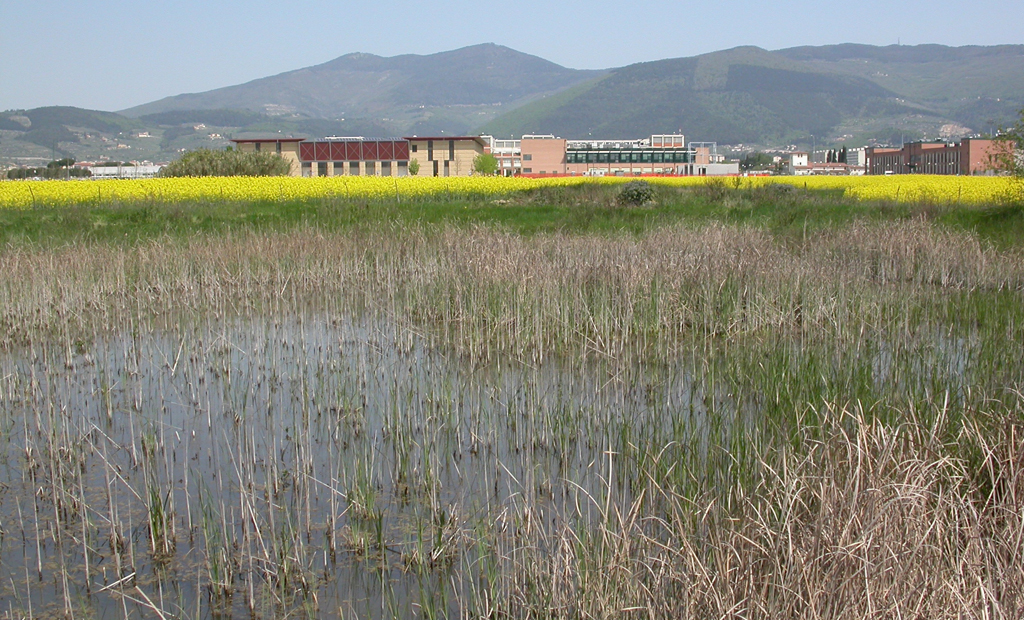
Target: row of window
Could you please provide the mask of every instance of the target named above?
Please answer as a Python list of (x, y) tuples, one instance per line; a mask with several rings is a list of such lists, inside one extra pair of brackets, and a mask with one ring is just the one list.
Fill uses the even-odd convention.
[(689, 151), (676, 150), (664, 151), (631, 150), (629, 151), (569, 151), (566, 155), (566, 160), (568, 164), (583, 163), (691, 163), (693, 154)]
[[(333, 169), (329, 171), (328, 162), (315, 162), (317, 176), (404, 176), (408, 176), (408, 162), (404, 161), (393, 162), (397, 165), (394, 165), (390, 161), (376, 162), (369, 161), (361, 162), (357, 161), (345, 162), (338, 162), (333, 163)], [(313, 162), (302, 162), (302, 176), (308, 177), (313, 175)]]
[[(357, 161), (343, 162), (333, 162), (332, 168), (328, 167), (329, 162), (301, 162), (301, 174), (304, 178), (313, 176), (315, 166), (316, 176), (324, 177), (329, 176), (408, 176), (408, 162), (404, 161), (392, 162), (388, 161), (378, 162), (367, 161), (361, 162)], [(447, 177), (451, 175), (450, 161), (433, 161), (426, 172), (435, 176), (442, 176)]]

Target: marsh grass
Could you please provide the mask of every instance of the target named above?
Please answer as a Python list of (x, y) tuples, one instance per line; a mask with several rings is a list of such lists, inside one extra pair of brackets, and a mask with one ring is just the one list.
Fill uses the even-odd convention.
[[(567, 231), (522, 235), (514, 229), (467, 223), (402, 223), (334, 229), (310, 221), (279, 229), (243, 227), (212, 235), (145, 234), (129, 244), (77, 239), (58, 245), (12, 244), (0, 253), (0, 430), (9, 438), (1, 510), (6, 538), (22, 542), (0, 557), (19, 578), (2, 587), (10, 612), (77, 614), (83, 608), (125, 616), (624, 617), (1017, 618), (1023, 611), (1024, 321), (1024, 262), (1019, 252), (923, 215), (895, 221), (859, 220), (832, 226), (759, 226), (715, 221), (598, 235)], [(699, 200), (736, 200), (719, 208), (740, 214), (798, 197), (707, 187)]]

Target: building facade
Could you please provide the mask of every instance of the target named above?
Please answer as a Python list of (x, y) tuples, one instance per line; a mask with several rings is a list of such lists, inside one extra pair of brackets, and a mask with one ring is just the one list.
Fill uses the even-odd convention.
[(409, 174), (409, 164), (417, 160), (419, 167), (418, 174), (422, 176), (467, 176), (472, 174), (474, 159), (485, 152), (487, 144), (482, 137), (413, 137), (390, 139), (368, 139), (360, 137), (333, 138), (317, 141), (309, 141), (302, 138), (240, 138), (232, 140), (241, 152), (275, 152), (291, 162), (290, 175), (307, 177), (330, 176), (405, 176)]
[(902, 148), (870, 147), (865, 152), (867, 174), (878, 175), (905, 174), (974, 175), (998, 173), (1000, 167), (998, 157), (1002, 145), (993, 140), (985, 139), (963, 139), (960, 143), (928, 142), (917, 142), (906, 144)]
[(301, 172), (300, 151), (299, 145), (303, 142), (304, 138), (288, 138), (276, 137), (274, 138), (257, 138), (232, 140), (236, 149), (242, 152), (274, 152), (290, 163), (290, 176), (299, 176)]
[(564, 175), (569, 173), (567, 166), (567, 140), (549, 135), (524, 135), (521, 141), (521, 173), (525, 175)]
[(403, 138), (408, 142), (410, 150), (410, 160), (417, 160), (420, 166), (418, 174), (422, 176), (446, 177), (453, 176), (468, 176), (474, 174), (474, 159), (486, 152), (488, 145), (487, 141), (481, 137), (464, 136), (460, 137), (417, 137)]
[(330, 140), (311, 142), (303, 142), (299, 144), (299, 157), (301, 164), (301, 176), (307, 177), (330, 176), (404, 176), (408, 173), (409, 145), (406, 140), (369, 140), (361, 138), (340, 138)]
[(525, 135), (519, 140), (496, 140), (488, 136), (436, 136), (387, 139), (368, 139), (361, 137), (341, 137), (310, 141), (300, 138), (238, 138), (231, 140), (241, 152), (275, 152), (290, 161), (292, 176), (316, 177), (333, 176), (407, 176), (414, 161), (419, 176), (472, 176), (476, 158), (485, 153), (492, 153), (498, 161), (499, 173), (508, 176), (526, 175), (633, 176), (646, 174), (707, 176), (739, 174), (738, 163), (725, 163), (714, 143), (695, 143), (687, 145), (682, 134), (663, 134), (635, 140), (568, 140), (550, 135)]

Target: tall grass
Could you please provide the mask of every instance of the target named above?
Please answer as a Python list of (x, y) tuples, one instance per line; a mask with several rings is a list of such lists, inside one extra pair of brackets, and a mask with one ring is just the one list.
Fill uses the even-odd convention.
[(215, 237), (159, 237), (132, 245), (73, 242), (60, 247), (10, 246), (0, 254), (0, 429), (7, 441), (0, 516), (19, 549), (0, 553), (14, 576), (4, 602), (14, 611), (166, 616), (249, 615), (484, 617), (1017, 618), (1024, 607), (1022, 469), (1024, 449), (1024, 262), (1018, 250), (997, 249), (973, 235), (916, 220), (835, 227), (796, 238), (745, 226), (658, 227), (639, 235), (519, 234), (490, 227), (404, 225), (337, 232), (304, 225), (285, 232), (240, 231)]

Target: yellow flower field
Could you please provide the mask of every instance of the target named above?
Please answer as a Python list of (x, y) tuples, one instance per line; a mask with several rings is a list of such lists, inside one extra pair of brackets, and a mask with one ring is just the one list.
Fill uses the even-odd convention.
[[(14, 181), (0, 183), (0, 208), (30, 208), (34, 206), (67, 206), (83, 204), (272, 201), (288, 201), (338, 197), (377, 199), (454, 195), (503, 195), (544, 186), (569, 186), (587, 183), (622, 183), (631, 179), (620, 177), (591, 178), (567, 177), (541, 179), (486, 177), (437, 178), (433, 177), (332, 177), (310, 178), (275, 177), (226, 177), (222, 178), (183, 178), (136, 180)], [(785, 183), (809, 189), (843, 190), (846, 195), (865, 200), (924, 201), (947, 203), (981, 204), (1004, 201), (1019, 188), (1009, 178), (905, 175), (884, 177), (769, 177), (727, 178), (715, 181), (744, 188), (773, 183)], [(708, 178), (694, 177), (646, 178), (652, 183), (673, 186), (692, 186), (710, 182)]]

